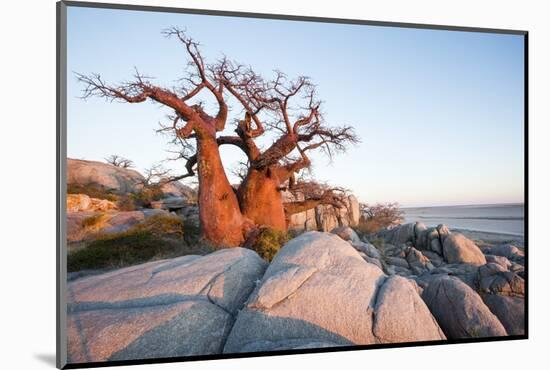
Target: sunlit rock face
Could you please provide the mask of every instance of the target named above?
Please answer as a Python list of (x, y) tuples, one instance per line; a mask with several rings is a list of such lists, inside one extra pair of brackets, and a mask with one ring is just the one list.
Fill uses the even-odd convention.
[[(483, 256), (487, 263), (480, 265), (474, 261), (463, 263), (449, 263), (443, 250), (434, 251), (432, 241), (437, 239), (442, 246), (453, 241), (455, 235), (443, 225), (437, 228), (426, 228), (418, 224), (398, 226), (371, 241), (347, 227), (334, 228), (333, 233), (310, 231), (290, 240), (281, 248), (269, 265), (253, 251), (241, 248), (224, 249), (204, 256), (193, 255), (143, 264), (73, 280), (68, 285), (68, 349), (70, 362), (82, 362), (313, 348), (470, 338), (497, 337), (524, 333), (524, 287), (522, 250), (495, 246), (483, 251), (496, 253)], [(461, 240), (471, 248), (478, 248), (474, 242)], [(497, 253), (510, 255), (510, 259)]]
[(366, 262), (350, 243), (331, 233), (308, 232), (292, 240), (283, 247), (272, 262), (259, 285), (254, 291), (241, 311), (225, 345), (224, 353), (302, 348), (315, 345), (330, 346), (383, 343), (416, 340), (439, 340), (445, 338), (437, 323), (420, 297), (413, 282), (400, 277), (388, 278), (380, 268), (374, 264)]
[[(100, 234), (103, 235), (118, 233), (127, 231), (133, 226), (142, 222), (148, 218), (157, 215), (163, 215), (169, 217), (173, 217), (177, 218), (178, 216), (171, 214), (167, 211), (158, 209), (144, 209), (136, 211), (118, 211), (96, 212), (89, 211), (68, 213), (66, 222), (67, 232), (67, 240), (71, 242), (86, 240)], [(93, 226), (86, 226), (85, 221), (93, 217), (97, 219)]]
[(224, 249), (206, 256), (183, 256), (175, 259), (151, 262), (73, 281), (68, 286), (68, 342), (69, 362), (82, 362), (165, 357), (220, 353), (238, 310), (254, 288), (256, 281), (262, 277), (266, 264), (254, 251), (240, 248)]
[(73, 159), (67, 159), (67, 184), (71, 185), (90, 186), (96, 186), (120, 194), (124, 194), (134, 192), (138, 189), (143, 182), (144, 178), (140, 173), (132, 169), (117, 167), (107, 163), (92, 161)]
[(67, 194), (67, 198), (66, 207), (67, 213), (84, 212), (100, 212), (116, 210), (118, 208), (116, 203), (105, 199), (99, 199), (90, 197), (85, 194)]

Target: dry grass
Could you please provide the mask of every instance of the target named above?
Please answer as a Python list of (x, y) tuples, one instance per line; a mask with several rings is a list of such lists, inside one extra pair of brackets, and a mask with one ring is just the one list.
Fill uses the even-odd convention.
[(89, 233), (98, 232), (105, 227), (107, 223), (111, 216), (105, 213), (98, 213), (85, 218), (81, 222), (81, 226), (84, 232)]
[[(187, 242), (185, 236), (187, 232), (182, 221), (177, 217), (170, 215), (156, 215), (148, 218), (143, 222), (132, 227), (124, 232), (105, 234), (97, 234), (93, 240), (79, 243), (69, 247), (69, 252), (67, 262), (68, 271), (73, 272), (83, 270), (105, 269), (118, 268), (159, 259), (170, 258), (192, 254), (204, 254), (212, 252), (213, 248), (208, 243), (198, 242), (192, 244)], [(93, 215), (83, 221), (88, 228), (101, 224), (103, 215)], [(192, 228), (188, 231), (192, 234), (196, 232)]]

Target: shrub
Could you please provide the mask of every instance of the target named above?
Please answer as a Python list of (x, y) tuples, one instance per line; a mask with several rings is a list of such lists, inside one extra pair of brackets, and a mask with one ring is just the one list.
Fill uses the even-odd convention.
[(252, 248), (264, 259), (269, 262), (270, 262), (284, 244), (289, 241), (289, 235), (285, 232), (269, 228), (262, 228), (259, 233)]
[(146, 218), (143, 222), (139, 224), (134, 226), (135, 231), (145, 231), (149, 232), (153, 235), (159, 237), (168, 235), (175, 237), (179, 239), (183, 239), (184, 235), (184, 223), (179, 217), (172, 215), (161, 214), (157, 214)]
[(384, 228), (401, 223), (403, 219), (402, 214), (403, 214), (397, 203), (379, 203), (374, 205), (362, 204), (360, 206), (361, 216), (358, 224), (355, 228), (356, 231), (361, 234), (366, 235), (378, 232)]
[(108, 189), (101, 185), (95, 184), (89, 184), (85, 185), (77, 184), (67, 184), (67, 194), (85, 194), (93, 198), (101, 199), (105, 199), (111, 201), (118, 201), (118, 196), (111, 191), (113, 190)]

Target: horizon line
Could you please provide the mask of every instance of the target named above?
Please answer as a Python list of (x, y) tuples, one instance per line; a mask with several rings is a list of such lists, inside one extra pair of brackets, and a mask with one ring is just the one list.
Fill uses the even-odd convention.
[(506, 206), (519, 205), (524, 206), (526, 202), (522, 201), (524, 202), (513, 202), (491, 203), (483, 203), (461, 204), (439, 205), (412, 206), (399, 206), (400, 209), (415, 208), (426, 208), (449, 207), (462, 207), (485, 206)]

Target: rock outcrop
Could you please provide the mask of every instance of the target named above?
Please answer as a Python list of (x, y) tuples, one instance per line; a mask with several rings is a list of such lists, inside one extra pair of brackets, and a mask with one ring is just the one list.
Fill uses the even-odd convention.
[[(128, 168), (118, 167), (108, 163), (93, 161), (74, 159), (69, 158), (67, 161), (67, 185), (76, 185), (84, 187), (91, 186), (120, 195), (137, 192), (142, 189), (145, 178), (138, 171)], [(196, 191), (189, 187), (178, 181), (165, 183), (160, 187), (166, 198), (183, 198), (187, 201), (196, 198)]]
[(118, 206), (114, 202), (104, 199), (92, 198), (85, 194), (67, 194), (67, 213), (82, 212), (88, 211), (90, 212), (103, 211), (107, 211), (116, 210)]
[(335, 235), (313, 232), (308, 232), (292, 240), (281, 249), (267, 270), (260, 284), (252, 294), (245, 307), (240, 313), (225, 346), (224, 353), (241, 352), (252, 347), (256, 350), (271, 350), (275, 348), (281, 348), (282, 342), (299, 339), (301, 345), (313, 342), (325, 342), (342, 345), (377, 343), (372, 331), (372, 315), (367, 314), (373, 310), (376, 291), (385, 279), (384, 273), (374, 265), (367, 264), (349, 244)]
[(67, 159), (67, 184), (73, 184), (83, 186), (96, 186), (113, 192), (119, 194), (124, 194), (134, 192), (138, 189), (145, 179), (140, 173), (134, 170), (125, 168), (117, 167), (113, 165), (101, 162), (73, 159)]
[[(354, 226), (358, 224), (360, 215), (359, 204), (357, 198), (353, 195), (349, 195), (345, 200), (345, 205), (340, 210), (330, 205), (320, 205), (314, 208), (301, 213), (293, 214), (290, 218), (289, 229), (310, 231), (317, 230), (328, 232), (338, 227), (347, 226)], [(284, 192), (283, 197), (284, 201), (290, 201), (303, 200), (303, 196), (299, 195), (295, 196), (289, 192)]]
[(126, 231), (137, 224), (152, 216), (161, 214), (169, 216), (171, 214), (166, 211), (155, 209), (144, 209), (139, 211), (101, 212), (82, 212), (68, 213), (66, 222), (67, 236), (67, 240), (71, 242), (83, 240), (98, 234), (109, 234), (122, 232)]
[(465, 263), (475, 265), (484, 265), (486, 262), (485, 256), (477, 246), (469, 239), (458, 233), (452, 233), (446, 237), (443, 243), (443, 255), (448, 263)]
[(423, 291), (422, 297), (439, 324), (447, 336), (454, 339), (465, 338), (473, 338), (503, 336), (507, 335), (506, 330), (498, 319), (484, 303), (480, 296), (473, 290), (459, 279), (455, 277), (446, 276), (442, 276), (433, 280)]
[(443, 247), (452, 243), (455, 236), (443, 226), (432, 228), (411, 224), (385, 235), (398, 245), (363, 242), (350, 227), (335, 228), (334, 234), (312, 231), (296, 237), (283, 246), (269, 265), (251, 250), (240, 248), (225, 249), (205, 256), (185, 256), (169, 260), (157, 261), (73, 280), (68, 285), (68, 317), (69, 357), (72, 362), (102, 361), (127, 359), (331, 347), (361, 344), (394, 343), (518, 335), (524, 334), (524, 282), (519, 273), (522, 261), (514, 250), (515, 263), (502, 256), (488, 255), (486, 264), (466, 263), (448, 263), (445, 257), (433, 250), (431, 240), (438, 240)]
[(353, 244), (357, 244), (362, 242), (357, 234), (351, 227), (347, 226), (340, 226), (342, 227), (338, 227), (331, 230), (331, 233), (334, 234), (338, 235), (343, 240), (351, 242)]
[(517, 247), (513, 245), (509, 244), (501, 244), (503, 245), (498, 245), (491, 247), (484, 248), (484, 252), (488, 254), (505, 257), (510, 260), (516, 261), (517, 260), (521, 261), (524, 257), (524, 252)]
[(166, 198), (173, 197), (185, 198), (186, 200), (190, 200), (196, 198), (196, 191), (188, 186), (185, 185), (178, 181), (174, 181), (170, 182), (167, 182), (160, 187)]
[(373, 254), (368, 255), (362, 249), (366, 261), (381, 266), (386, 274), (406, 276), (417, 281), (432, 312), (449, 338), (457, 338), (504, 335), (524, 333), (524, 252), (515, 246), (507, 244), (479, 248), (476, 244), (461, 234), (452, 232), (444, 225), (429, 228), (418, 222), (414, 224), (401, 225), (375, 234), (374, 239), (382, 240), (379, 250), (381, 255), (375, 259)]
[(418, 293), (414, 282), (399, 276), (395, 275), (388, 278), (380, 289), (374, 311), (375, 313), (374, 318), (373, 333), (380, 343), (394, 343), (419, 341), (440, 340), (447, 339), (437, 322)]
[(206, 256), (186, 256), (170, 260), (156, 261), (103, 274), (80, 279), (68, 284), (68, 352), (69, 362), (83, 362), (213, 354), (221, 352), (238, 310), (255, 286), (255, 281), (260, 279), (267, 265), (254, 251), (239, 248), (233, 248), (219, 251)]
[(496, 294), (482, 294), (482, 299), (489, 308), (498, 318), (505, 328), (509, 335), (522, 335), (526, 332), (524, 326), (525, 320), (524, 313), (525, 303), (523, 298), (521, 297), (504, 296)]
[[(256, 351), (266, 351), (296, 348), (321, 343), (332, 346), (356, 344), (367, 344), (414, 340), (439, 340), (445, 337), (410, 281), (394, 279), (389, 279), (376, 264), (367, 263), (349, 243), (334, 235), (316, 232), (308, 232), (292, 240), (283, 247), (272, 262), (259, 285), (254, 291), (239, 314), (224, 348), (225, 353)], [(415, 325), (414, 319), (421, 321), (423, 326)]]

